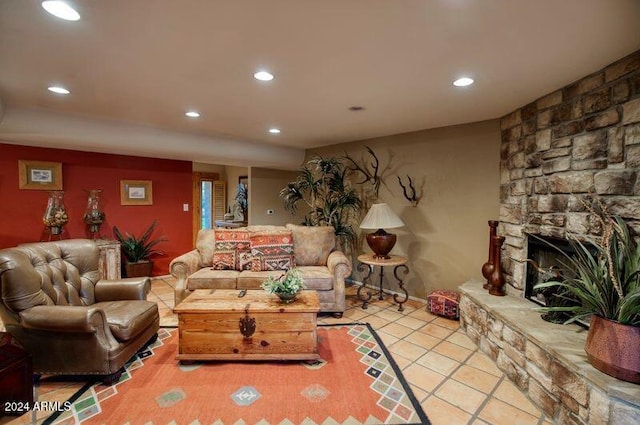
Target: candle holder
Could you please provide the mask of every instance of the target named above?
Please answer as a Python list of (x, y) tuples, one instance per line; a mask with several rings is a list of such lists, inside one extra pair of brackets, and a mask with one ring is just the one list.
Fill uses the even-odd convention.
[(43, 218), (43, 223), (48, 229), (50, 237), (54, 236), (61, 237), (64, 227), (68, 223), (69, 219), (63, 200), (64, 191), (50, 191), (46, 209)]
[(94, 240), (100, 237), (99, 233), (101, 225), (103, 224), (106, 216), (103, 210), (100, 200), (100, 193), (103, 191), (99, 189), (92, 189), (87, 191), (89, 192), (87, 206), (83, 218), (84, 221), (87, 227)]

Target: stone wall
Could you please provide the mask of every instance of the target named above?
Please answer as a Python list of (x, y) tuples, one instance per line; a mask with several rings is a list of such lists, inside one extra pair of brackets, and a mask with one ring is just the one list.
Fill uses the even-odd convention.
[(623, 425), (640, 423), (640, 386), (615, 379), (596, 370), (588, 362), (584, 348), (587, 332), (576, 325), (565, 325), (553, 324), (542, 320), (534, 304), (524, 299), (510, 296), (502, 297), (491, 296), (483, 289), (481, 281), (470, 281), (461, 286), (460, 316), (461, 324), (467, 334), (528, 397), (538, 407), (555, 423), (566, 425)]
[(525, 286), (526, 235), (530, 233), (565, 238), (567, 234), (598, 234), (599, 228), (586, 209), (583, 201), (587, 195), (598, 196), (608, 207), (610, 212), (624, 217), (637, 232), (640, 228), (640, 50), (597, 72), (537, 100), (505, 116), (501, 121), (501, 171), (499, 233), (506, 237), (503, 252), (503, 263), (509, 292), (521, 294)]

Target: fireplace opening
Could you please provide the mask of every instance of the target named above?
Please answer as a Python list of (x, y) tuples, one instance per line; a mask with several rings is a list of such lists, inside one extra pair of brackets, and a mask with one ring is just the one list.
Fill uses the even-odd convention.
[[(536, 284), (553, 280), (560, 281), (568, 277), (572, 277), (576, 275), (567, 275), (574, 272), (567, 266), (568, 262), (566, 255), (571, 257), (577, 255), (576, 249), (568, 240), (553, 237), (536, 235), (527, 235), (527, 257), (525, 293), (526, 298), (542, 306), (556, 306), (579, 305), (579, 302), (563, 289), (559, 287), (540, 289), (533, 289)], [(565, 312), (546, 312), (540, 315), (544, 320), (555, 323), (563, 323), (571, 317)], [(578, 322), (584, 326), (588, 326), (588, 320)], [(584, 243), (587, 249), (592, 249), (590, 244)]]

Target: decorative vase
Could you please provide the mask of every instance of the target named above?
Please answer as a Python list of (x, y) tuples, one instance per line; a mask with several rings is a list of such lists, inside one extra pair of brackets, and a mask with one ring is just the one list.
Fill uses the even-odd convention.
[(497, 235), (497, 227), (499, 222), (495, 220), (488, 220), (489, 230), (489, 238), (488, 261), (482, 265), (482, 276), (486, 279), (486, 283), (483, 285), (483, 289), (489, 289), (489, 279), (493, 271), (495, 258), (494, 245), (493, 240)]
[(505, 280), (502, 272), (501, 259), (501, 247), (505, 240), (504, 236), (493, 236), (494, 254), (494, 264), (492, 273), (489, 279), (489, 294), (497, 296), (505, 296), (506, 292), (504, 288)]
[(43, 218), (43, 223), (49, 230), (50, 236), (60, 236), (63, 230), (63, 228), (68, 222), (69, 218), (64, 205), (63, 199), (64, 191), (50, 191), (46, 209)]
[(279, 298), (281, 302), (282, 303), (286, 304), (291, 303), (296, 300), (297, 294), (298, 293), (282, 292), (275, 292), (275, 293)]
[(621, 324), (593, 314), (585, 346), (588, 359), (592, 366), (606, 374), (625, 381), (640, 384), (640, 349), (640, 327)]
[(105, 214), (100, 202), (100, 193), (103, 191), (99, 189), (93, 189), (88, 191), (89, 193), (87, 205), (83, 219), (94, 239), (99, 238), (99, 230), (105, 219)]

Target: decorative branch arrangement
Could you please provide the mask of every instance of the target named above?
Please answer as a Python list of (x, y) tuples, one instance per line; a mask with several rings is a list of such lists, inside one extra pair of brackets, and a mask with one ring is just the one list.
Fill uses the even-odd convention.
[(421, 198), (417, 193), (412, 181), (411, 177), (407, 174), (408, 184), (408, 188), (404, 185), (400, 176), (397, 176), (398, 181), (403, 190), (403, 194), (406, 199), (411, 202), (411, 206), (417, 206)]
[(348, 169), (355, 172), (359, 172), (363, 174), (363, 180), (355, 183), (362, 184), (369, 182), (372, 184), (376, 198), (377, 198), (380, 186), (382, 182), (381, 176), (379, 173), (380, 163), (378, 158), (374, 152), (369, 146), (365, 146), (366, 149), (373, 158), (372, 162), (363, 166), (359, 164), (345, 152), (344, 158), (352, 164)]

